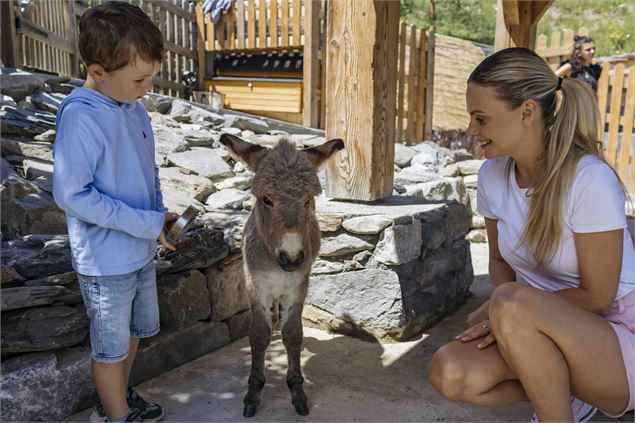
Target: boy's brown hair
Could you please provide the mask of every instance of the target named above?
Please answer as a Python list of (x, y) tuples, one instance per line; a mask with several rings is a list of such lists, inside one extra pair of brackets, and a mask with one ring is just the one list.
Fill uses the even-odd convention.
[(138, 56), (149, 62), (162, 61), (164, 56), (164, 38), (160, 31), (148, 16), (138, 7), (122, 1), (111, 1), (89, 9), (81, 16), (80, 25), (79, 48), (82, 59), (87, 67), (93, 64), (99, 64), (108, 72), (119, 69), (134, 61)]

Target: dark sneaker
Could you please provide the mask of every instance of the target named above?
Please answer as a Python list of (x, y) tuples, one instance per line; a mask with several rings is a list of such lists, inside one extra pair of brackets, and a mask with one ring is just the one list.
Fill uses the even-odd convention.
[[(126, 398), (128, 406), (131, 412), (128, 417), (127, 421), (157, 422), (161, 420), (164, 414), (162, 407), (156, 404), (150, 403), (146, 401), (142, 398), (129, 386), (127, 391)], [(105, 409), (98, 395), (95, 409), (90, 417), (90, 422), (95, 423), (102, 423), (106, 421), (106, 414)]]
[(135, 414), (135, 411), (138, 411), (140, 419), (139, 421), (148, 422), (158, 422), (164, 417), (164, 410), (160, 405), (145, 401), (142, 397), (140, 397), (129, 385), (127, 393), (127, 399), (128, 405), (131, 411), (131, 415)]

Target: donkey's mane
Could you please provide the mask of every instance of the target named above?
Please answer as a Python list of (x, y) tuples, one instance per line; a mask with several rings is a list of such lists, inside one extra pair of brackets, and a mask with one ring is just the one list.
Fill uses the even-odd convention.
[(258, 197), (266, 192), (274, 192), (293, 197), (301, 198), (308, 193), (314, 196), (322, 192), (316, 171), (304, 153), (297, 149), (295, 145), (286, 139), (282, 139), (263, 159), (259, 166), (252, 183), (252, 193)]

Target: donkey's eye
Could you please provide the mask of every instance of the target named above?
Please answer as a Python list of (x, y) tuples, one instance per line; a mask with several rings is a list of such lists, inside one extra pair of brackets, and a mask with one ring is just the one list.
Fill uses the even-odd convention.
[(309, 207), (311, 203), (311, 199), (307, 200), (305, 203), (305, 207), (307, 208)]
[(263, 198), (263, 202), (267, 207), (271, 207), (273, 206), (273, 202), (271, 200), (268, 196), (264, 196)]

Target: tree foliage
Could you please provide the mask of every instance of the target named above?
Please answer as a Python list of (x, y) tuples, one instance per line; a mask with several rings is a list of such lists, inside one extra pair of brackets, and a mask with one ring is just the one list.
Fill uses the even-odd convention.
[[(596, 40), (597, 55), (602, 56), (635, 52), (635, 0), (556, 0), (540, 21), (538, 27), (538, 33), (549, 34), (553, 31), (561, 31), (565, 29), (572, 29), (576, 31), (583, 26), (589, 28), (590, 36)], [(496, 0), (435, 0), (436, 32), (487, 44), (494, 44), (496, 13)], [(429, 13), (430, 0), (401, 0), (401, 14), (406, 23), (428, 28), (432, 24)]]

